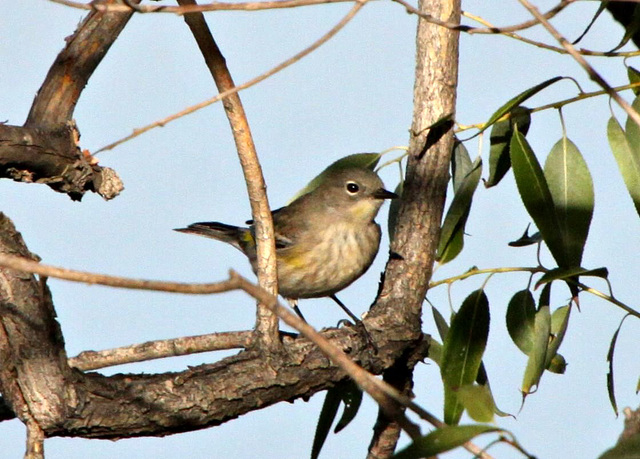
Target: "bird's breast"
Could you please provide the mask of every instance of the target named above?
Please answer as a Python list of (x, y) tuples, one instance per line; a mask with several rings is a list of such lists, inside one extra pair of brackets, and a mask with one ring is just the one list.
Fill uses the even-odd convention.
[(377, 253), (380, 241), (380, 228), (374, 221), (364, 225), (354, 225), (348, 222), (330, 222), (320, 230), (300, 239), (293, 245), (278, 252), (278, 274), (280, 293), (287, 298), (306, 298), (327, 296), (343, 289), (357, 279), (369, 268)]

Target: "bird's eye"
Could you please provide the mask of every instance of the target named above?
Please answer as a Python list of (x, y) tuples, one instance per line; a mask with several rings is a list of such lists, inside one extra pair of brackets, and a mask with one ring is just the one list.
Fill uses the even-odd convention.
[(359, 185), (356, 183), (352, 182), (348, 182), (346, 186), (347, 191), (351, 194), (353, 194), (357, 193), (360, 189)]

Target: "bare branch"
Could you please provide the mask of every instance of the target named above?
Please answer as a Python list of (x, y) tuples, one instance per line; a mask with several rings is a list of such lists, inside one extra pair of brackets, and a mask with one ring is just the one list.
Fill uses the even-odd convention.
[(538, 19), (547, 30), (567, 51), (583, 68), (591, 79), (605, 90), (610, 97), (614, 99), (623, 110), (640, 126), (640, 116), (604, 79), (586, 60), (565, 37), (560, 34), (540, 13), (528, 0), (519, 0), (522, 5), (537, 19)]
[(189, 13), (193, 13), (213, 11), (260, 11), (264, 10), (292, 8), (315, 5), (337, 3), (352, 2), (355, 0), (284, 0), (257, 2), (242, 2), (234, 3), (220, 2), (198, 5), (167, 6), (149, 5), (138, 5), (133, 7), (123, 3), (109, 4), (101, 3), (97, 2), (85, 3), (69, 0), (49, 0), (52, 2), (79, 9), (88, 10), (119, 12), (156, 13), (171, 13), (179, 15), (183, 15)]
[[(470, 34), (505, 34), (511, 32), (527, 29), (539, 24), (541, 22), (536, 19), (523, 22), (512, 26), (479, 28), (460, 24), (459, 22), (444, 21), (424, 12), (413, 6), (404, 0), (391, 0), (405, 7), (406, 11), (420, 17), (428, 22), (451, 30), (463, 32)], [(561, 0), (559, 4), (554, 7), (544, 14), (545, 18), (550, 19), (556, 15), (568, 5), (577, 0)]]
[(44, 432), (36, 422), (32, 421), (26, 423), (27, 433), (27, 443), (26, 452), (24, 458), (27, 459), (44, 459)]
[[(527, 38), (513, 32), (504, 32), (503, 35), (534, 46), (562, 54), (569, 54), (566, 49), (551, 45)], [(640, 51), (618, 52), (602, 51), (595, 51), (581, 48), (576, 51), (583, 55), (603, 57), (631, 57), (640, 55)], [(468, 12), (461, 13), (466, 17), (482, 24), (490, 28), (496, 28), (493, 25), (484, 19)]]
[(253, 331), (238, 331), (236, 332), (224, 332), (162, 340), (150, 341), (141, 344), (99, 351), (84, 351), (77, 356), (69, 359), (69, 365), (83, 371), (95, 370), (101, 368), (162, 358), (205, 352), (243, 348), (248, 348), (253, 335)]
[(308, 47), (264, 73), (242, 84), (228, 90), (224, 91), (212, 98), (189, 107), (175, 114), (162, 119), (140, 128), (136, 129), (129, 135), (97, 150), (94, 155), (102, 151), (110, 150), (152, 129), (163, 126), (177, 119), (220, 101), (231, 95), (255, 85), (295, 63), (320, 47), (338, 33), (355, 15), (363, 6), (365, 2), (358, 2), (334, 27)]
[[(43, 84), (38, 92), (26, 121), (25, 127), (37, 127), (50, 130), (59, 129), (72, 119), (75, 106), (84, 88), (92, 74), (101, 61), (132, 15), (132, 11), (124, 12), (108, 12), (92, 11), (82, 22), (73, 35), (68, 38), (66, 46), (60, 53), (51, 67)], [(106, 0), (110, 3), (116, 3), (117, 0)], [(141, 0), (131, 0), (132, 3), (139, 3)]]
[(122, 183), (113, 169), (99, 166), (95, 158), (83, 153), (77, 144), (78, 137), (75, 123), (70, 122), (55, 131), (33, 128), (29, 128), (0, 124), (0, 177), (8, 178), (21, 182), (46, 184), (55, 191), (67, 194), (72, 200), (80, 200), (86, 191), (95, 191), (107, 200), (116, 197), (123, 189)]
[[(278, 288), (277, 281), (275, 241), (272, 216), (266, 192), (266, 185), (246, 114), (239, 96), (237, 92), (223, 99), (223, 104), (231, 129), (247, 187), (254, 225), (254, 235), (257, 245), (257, 272), (259, 285), (273, 295), (277, 295)], [(202, 13), (189, 13), (184, 16), (185, 21), (189, 27), (199, 47), (211, 74), (219, 91), (223, 92), (234, 88), (235, 84), (230, 73), (225, 60), (210, 31)], [(258, 303), (256, 325), (257, 338), (268, 350), (275, 350), (279, 345), (279, 327), (278, 318), (262, 305)], [(195, 0), (177, 0), (181, 6), (196, 4)]]
[[(70, 281), (101, 285), (119, 288), (159, 291), (189, 294), (209, 294), (225, 292), (238, 289), (237, 282), (232, 279), (227, 281), (212, 283), (196, 284), (158, 281), (141, 279), (135, 279), (91, 273), (46, 265), (26, 258), (0, 253), (0, 266), (24, 272), (37, 274), (42, 276), (58, 278)], [(0, 218), (4, 216), (0, 212)]]

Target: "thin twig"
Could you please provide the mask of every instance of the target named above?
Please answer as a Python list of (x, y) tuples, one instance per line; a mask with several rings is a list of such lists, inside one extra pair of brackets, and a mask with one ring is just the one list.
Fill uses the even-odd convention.
[(27, 449), (24, 458), (27, 459), (44, 459), (44, 441), (45, 437), (42, 429), (34, 419), (31, 419), (26, 422), (27, 434)]
[(93, 370), (113, 366), (150, 360), (198, 353), (243, 348), (247, 348), (250, 344), (253, 335), (253, 331), (239, 331), (235, 332), (224, 332), (162, 340), (150, 341), (140, 344), (98, 351), (84, 351), (74, 357), (68, 359), (69, 365), (83, 371)]
[[(510, 32), (522, 30), (530, 28), (540, 23), (540, 20), (530, 20), (516, 25), (501, 27), (494, 27), (494, 26), (483, 28), (469, 26), (440, 20), (427, 13), (426, 14), (404, 0), (391, 0), (405, 7), (407, 12), (418, 16), (430, 23), (452, 30), (460, 31), (470, 34), (505, 34)], [(554, 7), (544, 14), (544, 18), (551, 19), (571, 3), (577, 0), (561, 0), (559, 4)]]
[(94, 155), (102, 151), (110, 150), (154, 128), (161, 127), (175, 120), (220, 101), (231, 95), (255, 85), (277, 73), (289, 66), (299, 61), (331, 39), (334, 36), (346, 25), (365, 4), (366, 1), (357, 2), (344, 18), (340, 20), (337, 24), (319, 39), (311, 45), (295, 55), (279, 64), (266, 72), (242, 84), (223, 92), (212, 98), (189, 107), (177, 113), (152, 123), (146, 126), (136, 129), (129, 135), (97, 150)]
[[(448, 278), (430, 282), (429, 287), (430, 289), (444, 284), (450, 286), (455, 282), (463, 280), (476, 275), (488, 274), (490, 275), (499, 273), (520, 272), (525, 272), (533, 274), (540, 273), (547, 273), (549, 270), (541, 266), (535, 267), (513, 267), (480, 269), (476, 268), (470, 270), (462, 274)], [(598, 290), (579, 282), (568, 279), (566, 280), (579, 287), (581, 290), (605, 300), (619, 307), (628, 313), (639, 318), (640, 318), (640, 312), (634, 309), (628, 305), (618, 300), (612, 295), (608, 295)]]
[(541, 14), (528, 0), (518, 0), (547, 30), (568, 52), (583, 68), (591, 79), (605, 90), (610, 97), (614, 99), (623, 110), (640, 126), (640, 115), (623, 99), (619, 95), (604, 79), (586, 60), (565, 37), (560, 34)]
[[(566, 49), (551, 45), (527, 38), (513, 32), (505, 31), (505, 28), (502, 28), (503, 32), (501, 34), (528, 44), (562, 54), (569, 54)], [(583, 55), (602, 57), (631, 57), (640, 55), (640, 51), (619, 52), (599, 51), (595, 51), (581, 48), (577, 51)], [(461, 13), (466, 17), (479, 23), (487, 27), (498, 29), (488, 21), (478, 16), (468, 12)]]
[(214, 283), (204, 283), (200, 284), (188, 283), (169, 282), (141, 279), (134, 279), (79, 271), (47, 265), (28, 259), (0, 253), (0, 266), (20, 271), (77, 282), (101, 285), (120, 288), (157, 291), (187, 294), (209, 294), (226, 292), (238, 289), (237, 282), (230, 280)]
[(293, 8), (297, 7), (336, 3), (352, 2), (355, 0), (284, 0), (257, 2), (240, 2), (236, 3), (224, 2), (213, 2), (208, 4), (196, 5), (167, 6), (159, 5), (138, 5), (134, 7), (123, 3), (117, 4), (107, 4), (96, 2), (85, 3), (69, 0), (48, 0), (52, 2), (77, 9), (116, 12), (129, 12), (133, 11), (139, 13), (171, 13), (179, 15), (202, 12), (215, 11), (257, 11), (275, 9)]
[[(231, 128), (239, 160), (241, 164), (248, 193), (254, 227), (254, 237), (256, 241), (257, 273), (260, 286), (275, 296), (278, 292), (276, 263), (275, 240), (272, 216), (266, 192), (266, 185), (248, 120), (238, 92), (225, 98), (223, 106)], [(202, 13), (198, 12), (184, 15), (184, 19), (191, 31), (198, 45), (219, 92), (224, 92), (234, 88), (235, 84), (221, 52), (214, 39)], [(267, 349), (273, 350), (280, 345), (278, 318), (262, 305), (257, 305), (256, 336)], [(177, 0), (181, 6), (196, 6), (196, 0)]]

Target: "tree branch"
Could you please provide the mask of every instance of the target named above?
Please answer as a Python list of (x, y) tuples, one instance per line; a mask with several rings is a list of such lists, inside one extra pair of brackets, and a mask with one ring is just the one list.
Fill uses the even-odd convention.
[[(67, 44), (57, 57), (50, 69), (44, 82), (37, 94), (25, 123), (25, 127), (37, 127), (49, 130), (59, 129), (72, 119), (75, 106), (87, 82), (113, 43), (132, 16), (133, 12), (110, 12), (92, 11), (87, 15), (73, 35), (67, 38)], [(118, 0), (110, 0), (106, 3), (116, 3)], [(141, 0), (129, 0), (135, 4)]]
[(83, 371), (87, 371), (112, 366), (197, 353), (242, 348), (249, 348), (253, 332), (249, 331), (239, 331), (237, 332), (224, 332), (162, 340), (150, 341), (140, 344), (99, 351), (85, 351), (68, 360), (69, 365)]
[(89, 78), (131, 16), (131, 12), (118, 13), (93, 11), (85, 19), (72, 36), (68, 38), (66, 46), (56, 58), (35, 98), (23, 128), (14, 126), (0, 125), (0, 177), (11, 178), (17, 181), (45, 183), (55, 190), (67, 194), (74, 200), (80, 200), (86, 191), (96, 191), (107, 200), (119, 195), (124, 186), (113, 169), (98, 167), (97, 161), (78, 147), (79, 134), (72, 119), (75, 106)]
[[(223, 99), (223, 105), (230, 124), (248, 191), (255, 231), (254, 237), (257, 244), (257, 272), (259, 285), (272, 294), (277, 295), (277, 280), (275, 243), (273, 222), (266, 192), (266, 186), (248, 121), (238, 93), (236, 92)], [(209, 29), (201, 12), (185, 14), (184, 18), (194, 36), (219, 91), (223, 92), (234, 88), (235, 84), (227, 67), (226, 62)], [(257, 309), (256, 327), (257, 339), (269, 350), (274, 350), (279, 347), (279, 322), (277, 316), (259, 303)], [(177, 0), (181, 6), (196, 5), (195, 0)]]
[(75, 126), (72, 122), (54, 131), (37, 128), (27, 128), (0, 124), (0, 178), (8, 178), (21, 182), (46, 184), (54, 190), (69, 195), (72, 200), (80, 200), (86, 191), (95, 191), (107, 200), (116, 197), (123, 188), (122, 183), (113, 169), (100, 167), (92, 157), (84, 154), (77, 145), (78, 134)]
[[(37, 411), (34, 416), (46, 436), (78, 436), (88, 438), (120, 438), (144, 435), (163, 435), (218, 425), (243, 414), (282, 401), (311, 396), (345, 378), (345, 371), (331, 362), (323, 353), (332, 348), (331, 358), (341, 364), (347, 360), (347, 369), (357, 366), (351, 359), (376, 375), (393, 363), (394, 356), (400, 354), (414, 338), (410, 333), (387, 340), (383, 330), (397, 328), (379, 318), (375, 325), (365, 321), (365, 326), (380, 339), (373, 344), (379, 352), (371, 352), (370, 341), (351, 327), (325, 330), (318, 342), (323, 351), (306, 339), (285, 336), (283, 342), (284, 352), (272, 354), (265, 360), (263, 351), (249, 350), (211, 365), (203, 365), (178, 373), (103, 376), (95, 373), (85, 374), (68, 368), (65, 355), (45, 360), (62, 376), (54, 380), (39, 378), (33, 384), (50, 385), (55, 390), (54, 405), (59, 410), (48, 418)], [(58, 342), (59, 329), (48, 331), (32, 325), (45, 321), (57, 326), (51, 304), (37, 299), (39, 306), (28, 315), (30, 321), (18, 324), (19, 336), (38, 335), (28, 344), (0, 333), (0, 349), (20, 344), (29, 357), (35, 345), (44, 349), (60, 349)], [(24, 385), (22, 375), (9, 371), (18, 366), (37, 367), (41, 376), (40, 359), (33, 362), (27, 357), (5, 353), (0, 354), (4, 362), (0, 374), (3, 394), (13, 411), (29, 421), (21, 404), (18, 389)], [(296, 326), (316, 340), (318, 335), (307, 325), (301, 326), (300, 319), (278, 303), (274, 296), (234, 274), (228, 282), (215, 284), (218, 289), (240, 288), (273, 308), (277, 307), (285, 322)], [(386, 413), (392, 415), (398, 404), (413, 406), (411, 400), (399, 394), (358, 368), (356, 379), (364, 382), (377, 399), (383, 399), (391, 409)], [(4, 255), (1, 263), (15, 269), (52, 272), (68, 279), (95, 280), (95, 276), (41, 265), (35, 261), (23, 260), (15, 266), (16, 257)], [(127, 282), (104, 275), (101, 280), (108, 284), (128, 285), (148, 289), (155, 282), (135, 280)], [(1, 282), (0, 307), (10, 307), (11, 282)], [(17, 235), (10, 222), (0, 213), (0, 221), (5, 227), (0, 233), (8, 237)], [(27, 279), (40, 285), (34, 278), (4, 267), (1, 272), (18, 279)], [(419, 433), (408, 423), (404, 426), (415, 436)], [(8, 419), (6, 407), (0, 406), (4, 419)], [(11, 317), (2, 314), (3, 324)], [(12, 384), (19, 385), (15, 392), (11, 391)]]

